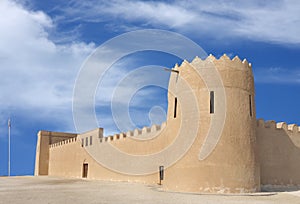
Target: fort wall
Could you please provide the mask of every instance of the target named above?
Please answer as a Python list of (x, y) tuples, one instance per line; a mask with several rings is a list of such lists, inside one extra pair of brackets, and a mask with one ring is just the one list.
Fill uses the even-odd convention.
[(37, 137), (36, 155), (35, 164), (35, 171), (34, 175), (38, 176), (39, 175), (47, 175), (49, 174), (48, 170), (49, 168), (49, 149), (50, 145), (72, 138), (76, 138), (77, 134), (67, 133), (58, 132), (44, 131), (39, 131)]
[(283, 122), (276, 123), (275, 121), (265, 121), (261, 119), (257, 121), (257, 138), (259, 150), (260, 165), (261, 183), (264, 186), (291, 186), (300, 185), (300, 176), (299, 172), (300, 168), (300, 129), (297, 125), (293, 124), (289, 125)]
[[(275, 121), (265, 121), (260, 118), (257, 122), (257, 130), (256, 128), (258, 150), (257, 152), (260, 163), (260, 180), (262, 187), (277, 186), (283, 187), (290, 186), (298, 186), (300, 183), (300, 177), (298, 173), (300, 166), (300, 127), (294, 124), (289, 125), (283, 122), (276, 123)], [(50, 145), (49, 175), (82, 178), (82, 163), (88, 163), (90, 170), (88, 176), (89, 179), (96, 179), (120, 181), (139, 182), (151, 184), (158, 184), (159, 178), (157, 173), (141, 176), (135, 176), (118, 173), (106, 168), (102, 166), (87, 153), (82, 146), (82, 142), (74, 137)], [(81, 135), (84, 139), (88, 135), (98, 139), (94, 142), (105, 143), (109, 143), (125, 149), (124, 146), (132, 147), (128, 139), (137, 139), (133, 137), (145, 137), (162, 130), (166, 127), (166, 122), (161, 125), (156, 125), (146, 128), (151, 132), (145, 131), (130, 131), (106, 137), (99, 137), (99, 133), (104, 131), (97, 129)], [(211, 187), (208, 185), (201, 191), (211, 192), (222, 189), (219, 187)], [(191, 165), (191, 156), (195, 153), (192, 148), (191, 155), (186, 155), (187, 159), (182, 165)], [(183, 176), (185, 172), (189, 175), (191, 172), (185, 168), (182, 168), (181, 172)], [(170, 167), (165, 174), (169, 176), (174, 171)], [(134, 132), (140, 133), (134, 136)], [(189, 187), (192, 184), (187, 182)], [(201, 174), (207, 176), (204, 172)], [(196, 177), (190, 177), (192, 180)]]
[[(135, 140), (139, 137), (148, 136), (159, 131), (164, 124), (161, 125), (154, 125), (146, 129), (150, 130), (145, 132), (141, 131), (137, 131), (141, 134), (133, 136), (135, 131), (130, 131), (126, 133), (122, 133), (111, 136), (103, 137), (103, 129), (101, 128), (78, 135), (76, 140), (72, 139), (68, 142), (64, 141), (51, 145), (50, 149), (49, 168), (49, 175), (68, 177), (83, 178), (83, 164), (88, 164), (88, 171), (87, 178), (90, 179), (121, 181), (138, 182), (152, 184), (156, 184), (159, 182), (157, 173), (146, 175), (136, 176), (138, 175), (129, 175), (114, 171), (98, 163), (86, 150), (95, 148), (96, 149), (105, 147), (107, 145), (113, 145), (122, 144), (126, 147), (130, 147), (131, 144), (127, 141)], [(110, 155), (102, 155), (102, 157), (106, 157), (113, 160), (110, 162), (114, 162), (113, 158), (110, 158)], [(147, 148), (151, 150), (151, 147)]]
[[(251, 65), (247, 60), (240, 60), (237, 56), (232, 59), (224, 55), (218, 59), (210, 55), (205, 61), (197, 57), (191, 62), (183, 61), (180, 66), (176, 65), (172, 70), (169, 82), (167, 121), (160, 125), (155, 125), (104, 137), (102, 127), (80, 134), (74, 134), (40, 131), (38, 135), (35, 175), (47, 175), (95, 179), (138, 182), (154, 184), (159, 182), (159, 166), (165, 166), (162, 188), (166, 190), (188, 192), (221, 193), (243, 193), (260, 191), (261, 186), (274, 185), (278, 186), (300, 185), (300, 179), (300, 128), (295, 125), (289, 125), (272, 121), (256, 120), (254, 82)], [(221, 85), (214, 77), (217, 73), (220, 77)]]
[[(49, 175), (72, 177), (83, 177), (84, 168), (88, 168), (88, 172), (85, 176), (90, 179), (117, 180), (150, 183), (159, 183), (158, 166), (165, 166), (165, 177), (162, 183), (165, 190), (193, 192), (218, 193), (233, 193), (254, 192), (260, 190), (259, 165), (256, 150), (256, 127), (254, 95), (254, 83), (251, 66), (246, 60), (241, 61), (238, 57), (231, 59), (224, 55), (219, 60), (210, 55), (205, 61), (197, 57), (191, 62), (184, 61), (180, 66), (175, 65), (171, 74), (169, 84), (167, 121), (161, 125), (156, 125), (122, 133), (107, 137), (103, 137), (103, 129), (99, 128), (82, 134), (77, 135), (77, 139), (69, 139), (50, 145), (49, 156)], [(216, 135), (220, 129), (221, 135), (211, 153), (203, 156), (201, 150), (210, 133)], [(221, 85), (212, 80), (215, 68), (219, 73), (222, 80)], [(127, 156), (118, 159), (118, 151)], [(220, 126), (211, 128), (212, 122), (216, 122)], [(226, 96), (226, 104), (222, 103), (221, 97)], [(181, 155), (182, 149), (188, 147), (186, 151)], [(109, 162), (110, 168), (102, 165)], [(212, 91), (214, 95), (213, 104), (212, 103)], [(195, 98), (196, 104), (191, 103)], [(198, 131), (193, 132), (196, 126)], [(208, 145), (213, 145), (210, 140)], [(148, 155), (152, 155), (151, 160)], [(170, 161), (175, 158), (174, 162)]]

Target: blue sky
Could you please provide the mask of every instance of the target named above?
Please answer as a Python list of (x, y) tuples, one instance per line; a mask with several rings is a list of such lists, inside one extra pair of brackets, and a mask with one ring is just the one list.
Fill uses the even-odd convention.
[[(78, 1), (0, 0), (0, 170), (0, 175), (7, 175), (7, 118), (12, 117), (12, 160), (11, 171), (13, 175), (33, 174), (36, 139), (36, 134), (40, 129), (75, 132), (72, 114), (72, 102), (73, 88), (79, 69), (86, 58), (100, 44), (122, 33), (139, 29), (152, 28), (173, 31), (184, 35), (196, 42), (207, 52), (219, 57), (225, 53), (231, 57), (238, 55), (241, 59), (245, 58), (252, 63), (255, 77), (257, 118), (300, 124), (300, 34), (300, 2), (296, 0), (234, 1), (217, 0), (213, 1), (204, 0), (170, 1), (131, 1), (127, 0), (99, 1)], [(115, 64), (104, 86), (100, 87), (96, 95), (96, 109), (99, 125), (105, 128), (105, 134), (110, 134), (117, 131), (112, 119), (111, 112), (107, 107), (111, 89), (120, 78), (119, 74), (125, 73), (137, 67), (151, 64), (170, 67), (181, 59), (162, 53), (149, 51), (128, 56)], [(166, 102), (166, 91), (156, 87), (147, 87), (137, 92), (131, 102), (130, 113), (138, 127), (152, 123), (147, 114), (152, 107), (163, 107), (154, 109), (153, 114), (158, 113), (162, 116), (167, 107)], [(147, 98), (149, 93), (156, 97)]]

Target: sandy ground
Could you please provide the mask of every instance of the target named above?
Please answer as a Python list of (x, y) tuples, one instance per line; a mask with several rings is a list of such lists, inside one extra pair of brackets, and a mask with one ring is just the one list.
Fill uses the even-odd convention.
[(245, 204), (250, 203), (260, 204), (277, 203), (300, 203), (300, 191), (273, 193), (267, 193), (247, 195), (208, 195), (166, 192), (161, 191), (155, 186), (147, 186), (142, 184), (121, 182), (97, 181), (78, 179), (66, 179), (47, 177), (0, 177), (0, 203), (28, 203), (32, 204), (37, 203), (71, 203), (73, 204), (82, 203), (86, 204), (91, 203), (111, 203), (116, 204), (120, 203), (124, 204), (143, 203), (155, 204), (166, 203), (178, 204), (187, 203), (191, 204), (196, 203), (202, 203), (207, 204), (212, 203), (229, 204), (241, 203)]

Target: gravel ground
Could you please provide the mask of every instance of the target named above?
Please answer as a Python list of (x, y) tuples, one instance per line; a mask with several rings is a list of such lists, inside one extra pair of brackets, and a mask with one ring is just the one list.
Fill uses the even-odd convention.
[(50, 177), (39, 177), (25, 176), (23, 177), (0, 177), (0, 203), (19, 203), (24, 204), (28, 203), (32, 204), (39, 203), (69, 203), (73, 204), (82, 203), (86, 204), (91, 203), (111, 203), (116, 204), (120, 203), (125, 204), (143, 203), (156, 204), (165, 203), (180, 204), (187, 203), (191, 204), (196, 203), (208, 203), (232, 204), (239, 203), (243, 204), (252, 203), (258, 204), (281, 203), (300, 203), (300, 191), (272, 193), (263, 193), (247, 195), (208, 195), (183, 193), (165, 192), (161, 191), (155, 186), (147, 186), (142, 184), (122, 182), (99, 181), (79, 179), (66, 179)]

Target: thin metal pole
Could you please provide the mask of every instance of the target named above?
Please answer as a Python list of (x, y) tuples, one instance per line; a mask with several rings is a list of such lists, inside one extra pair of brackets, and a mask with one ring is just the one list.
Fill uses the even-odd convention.
[(10, 176), (10, 137), (11, 131), (10, 133), (11, 129), (10, 131), (11, 127), (11, 122), (9, 117), (8, 124), (8, 176)]

